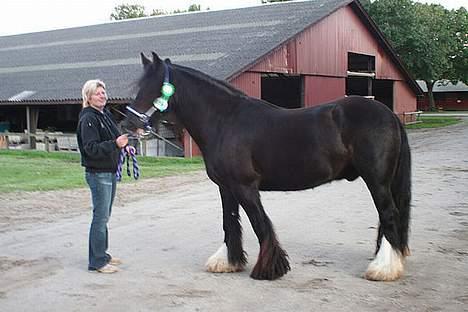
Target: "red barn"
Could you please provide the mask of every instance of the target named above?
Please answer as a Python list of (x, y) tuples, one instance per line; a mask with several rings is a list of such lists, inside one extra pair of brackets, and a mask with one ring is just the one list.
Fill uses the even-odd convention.
[[(455, 84), (449, 82), (437, 81), (433, 88), (433, 93), (435, 105), (435, 109), (444, 110), (459, 111), (463, 110), (464, 111), (468, 110), (468, 86), (460, 81)], [(417, 82), (420, 86), (424, 93), (424, 97), (419, 97), (417, 102), (417, 106), (419, 110), (429, 110), (429, 105), (428, 90), (425, 82), (418, 80)]]
[[(371, 96), (387, 105), (405, 122), (412, 121), (411, 115), (405, 117), (405, 113), (415, 112), (417, 108), (417, 95), (421, 95), (421, 90), (406, 70), (385, 38), (358, 1), (342, 1), (341, 5), (321, 16), (305, 28), (247, 66), (226, 79), (249, 95), (267, 100), (277, 105), (289, 108), (310, 107), (348, 95), (356, 95)], [(316, 0), (303, 3), (289, 4), (289, 6), (302, 5), (301, 10), (310, 10), (310, 15), (314, 15), (313, 10), (319, 8)], [(190, 147), (186, 149), (186, 155), (193, 155), (193, 143), (187, 135), (185, 143)], [(276, 8), (289, 11), (286, 3)], [(324, 6), (333, 5), (330, 1), (320, 1)], [(197, 149), (194, 154), (200, 154)]]

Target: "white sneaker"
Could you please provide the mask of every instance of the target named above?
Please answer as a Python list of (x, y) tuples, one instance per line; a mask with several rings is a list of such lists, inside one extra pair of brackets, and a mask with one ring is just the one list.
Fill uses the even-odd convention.
[(123, 263), (121, 259), (120, 258), (112, 257), (108, 263), (109, 264), (114, 266), (121, 265)]
[(115, 273), (119, 271), (121, 271), (117, 267), (111, 264), (106, 264), (106, 265), (96, 270), (97, 272), (102, 273), (110, 274), (111, 273)]

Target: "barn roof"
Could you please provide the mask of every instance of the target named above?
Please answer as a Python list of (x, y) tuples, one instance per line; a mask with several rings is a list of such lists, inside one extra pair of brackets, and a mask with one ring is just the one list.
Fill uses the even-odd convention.
[[(257, 62), (272, 50), (290, 39), (300, 32), (342, 7), (356, 1), (350, 0), (313, 0), (311, 1), (298, 1), (236, 9), (133, 19), (89, 26), (26, 34), (0, 37), (0, 103), (10, 103), (14, 101), (21, 103), (41, 103), (62, 101), (75, 102), (81, 98), (81, 87), (85, 80), (99, 78), (106, 82), (110, 99), (124, 101), (132, 98), (135, 94), (135, 82), (142, 72), (139, 55), (141, 51), (148, 55), (154, 50), (162, 57), (169, 57), (173, 62), (195, 68), (219, 79), (233, 78), (249, 66)], [(355, 3), (362, 16), (368, 18), (360, 5)], [(399, 62), (392, 50), (388, 47), (391, 55)], [(382, 34), (370, 23), (377, 35)]]

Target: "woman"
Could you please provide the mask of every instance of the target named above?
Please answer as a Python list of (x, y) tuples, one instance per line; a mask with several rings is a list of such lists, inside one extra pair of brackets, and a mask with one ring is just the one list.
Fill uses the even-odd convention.
[(107, 97), (105, 84), (99, 80), (88, 80), (82, 88), (83, 107), (79, 117), (77, 132), (77, 139), (81, 156), (81, 163), (85, 168), (85, 177), (91, 191), (93, 210), (93, 216), (89, 233), (89, 257), (88, 270), (103, 273), (114, 273), (120, 271), (116, 266), (121, 264), (121, 260), (107, 253), (108, 245), (108, 230), (107, 225), (111, 212), (116, 189), (116, 173), (120, 150), (128, 144), (127, 135), (121, 135), (117, 125), (110, 112), (105, 108)]

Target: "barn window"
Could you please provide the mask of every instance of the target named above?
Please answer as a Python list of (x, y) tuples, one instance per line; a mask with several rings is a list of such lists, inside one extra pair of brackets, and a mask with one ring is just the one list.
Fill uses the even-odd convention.
[(348, 71), (352, 72), (361, 73), (375, 73), (375, 57), (370, 55), (359, 54), (350, 52), (348, 54)]
[(346, 83), (346, 95), (360, 95), (375, 99), (383, 103), (391, 109), (393, 110), (393, 88), (394, 80), (376, 79), (375, 66), (375, 56), (348, 52), (348, 67)]
[(289, 108), (298, 108), (302, 107), (303, 91), (303, 81), (301, 76), (297, 75), (289, 75), (272, 73), (262, 74), (261, 81), (261, 98), (280, 107)]
[(373, 95), (372, 89), (373, 85), (372, 81), (375, 77), (375, 58), (374, 56), (348, 52), (348, 67), (346, 83), (346, 95), (358, 95), (372, 97)]

